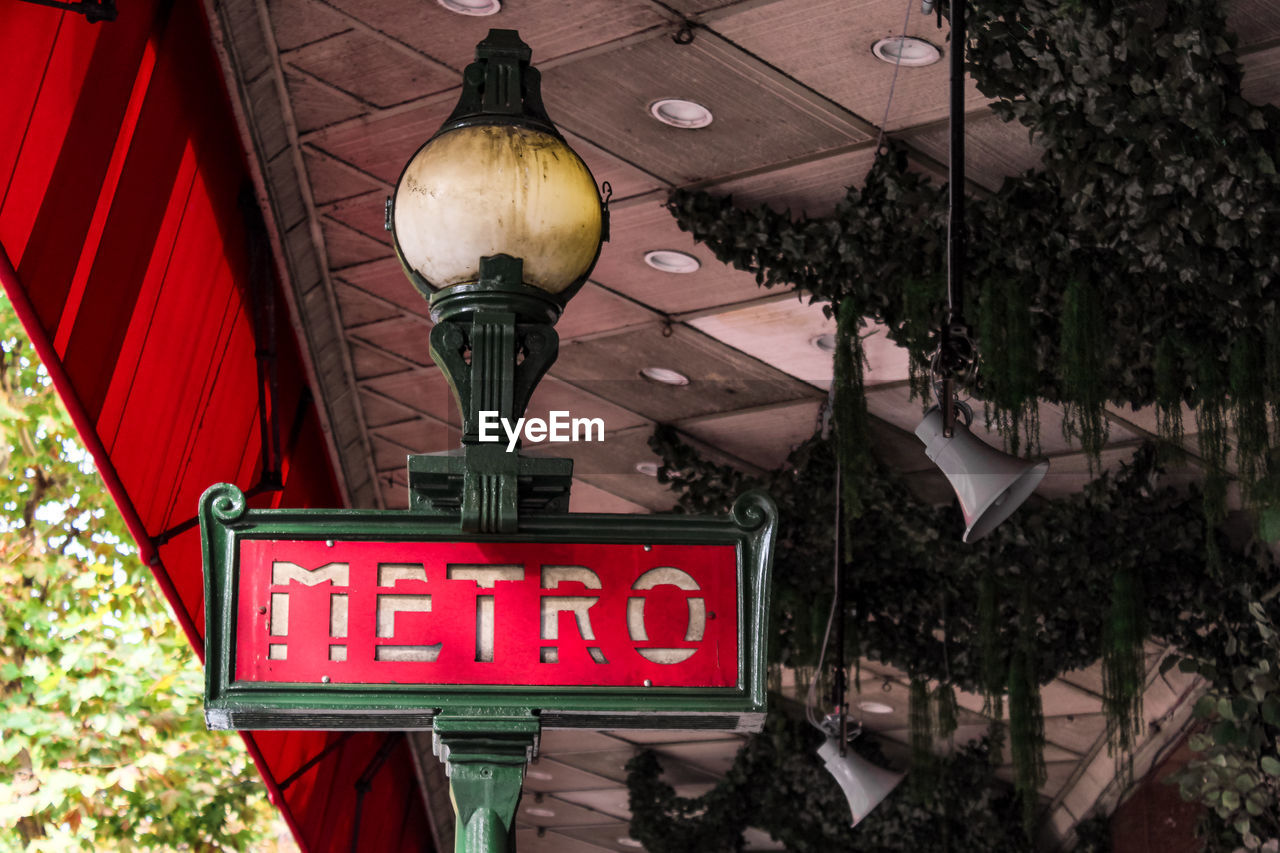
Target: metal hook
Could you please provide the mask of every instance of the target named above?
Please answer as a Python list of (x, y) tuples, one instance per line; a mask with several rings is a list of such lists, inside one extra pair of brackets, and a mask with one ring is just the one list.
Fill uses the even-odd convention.
[(609, 203), (613, 193), (612, 187), (609, 181), (605, 180), (601, 185), (602, 203), (602, 221), (601, 236), (602, 242), (608, 242), (610, 239), (610, 216)]

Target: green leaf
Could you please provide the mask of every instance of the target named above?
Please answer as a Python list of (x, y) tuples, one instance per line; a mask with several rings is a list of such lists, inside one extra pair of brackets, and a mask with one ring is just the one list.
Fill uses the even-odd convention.
[(1221, 721), (1214, 725), (1211, 730), (1214, 741), (1221, 746), (1231, 746), (1241, 742), (1241, 736), (1239, 730), (1232, 723), (1225, 721)]

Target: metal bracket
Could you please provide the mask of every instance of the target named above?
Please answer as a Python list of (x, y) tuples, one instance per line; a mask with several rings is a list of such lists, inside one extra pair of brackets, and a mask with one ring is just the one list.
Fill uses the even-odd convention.
[(434, 515), (461, 515), (463, 530), (475, 532), (515, 532), (519, 516), (527, 514), (567, 513), (572, 479), (573, 459), (553, 457), (530, 457), (515, 453), (507, 453), (503, 445), (465, 445), (461, 450), (437, 454), (417, 454), (408, 456), (409, 509)]
[(115, 21), (118, 15), (115, 0), (25, 0), (25, 2), (84, 15), (88, 23), (109, 22)]
[(558, 355), (558, 336), (553, 326), (559, 308), (546, 296), (521, 284), (522, 262), (517, 258), (501, 255), (481, 259), (479, 283), (433, 297), (432, 308), (437, 321), (430, 334), (431, 356), (447, 378), (463, 418), (462, 454), (410, 456), (409, 466), (410, 506), (438, 513), (459, 512), (464, 532), (508, 533), (516, 531), (521, 511), (567, 511), (573, 461), (566, 459), (527, 458), (508, 448), (504, 433), (495, 441), (481, 441), (481, 412), (495, 413), (500, 422), (516, 423), (523, 414), (535, 387)]

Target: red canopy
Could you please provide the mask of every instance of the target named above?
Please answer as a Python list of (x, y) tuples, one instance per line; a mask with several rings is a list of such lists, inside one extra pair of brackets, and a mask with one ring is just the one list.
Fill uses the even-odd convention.
[[(305, 369), (281, 299), (270, 336), (271, 263), (253, 265), (256, 227), (237, 202), (249, 175), (200, 4), (141, 0), (125, 4), (115, 23), (90, 24), (79, 15), (14, 1), (0, 6), (0, 54), (6, 58), (0, 112), (0, 277), (126, 521), (195, 649), (203, 655), (203, 590), (198, 528), (191, 525), (200, 493), (214, 482), (233, 482), (247, 491), (260, 482), (272, 455), (269, 424), (278, 424), (282, 490), (259, 492), (253, 506), (340, 506), (320, 420), (307, 392)], [(263, 732), (243, 734), (273, 797), (304, 850), (354, 849), (383, 851), (431, 849), (427, 818), (405, 737), (380, 733)], [(270, 392), (267, 352), (277, 338), (277, 393)]]

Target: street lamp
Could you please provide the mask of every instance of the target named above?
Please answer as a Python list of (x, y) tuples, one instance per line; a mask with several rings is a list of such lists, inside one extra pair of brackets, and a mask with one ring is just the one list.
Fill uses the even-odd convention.
[(457, 109), (407, 165), (385, 210), (407, 276), (430, 301), (432, 355), (451, 385), (464, 421), (460, 451), (408, 456), (410, 507), (407, 511), (253, 509), (235, 485), (219, 483), (202, 496), (200, 515), (206, 571), (206, 718), (212, 728), (432, 729), (433, 752), (446, 764), (459, 853), (506, 853), (514, 849), (515, 820), (526, 764), (536, 755), (541, 729), (685, 728), (759, 731), (765, 715), (770, 574), (778, 511), (766, 494), (749, 491), (723, 516), (569, 514), (572, 461), (508, 453), (507, 442), (482, 440), (494, 417), (517, 423), (537, 383), (554, 361), (559, 344), (554, 326), (566, 303), (588, 278), (607, 233), (607, 210), (590, 172), (555, 129), (541, 105), (538, 73), (529, 66), (530, 50), (513, 31), (494, 30), (478, 46)]
[[(448, 379), (463, 419), (462, 453), (411, 455), (408, 460), (410, 508), (438, 515), (457, 514), (462, 531), (477, 534), (515, 533), (522, 513), (567, 513), (572, 475), (572, 459), (527, 457), (509, 452), (502, 442), (482, 441), (482, 414), (514, 424), (523, 414), (535, 386), (557, 357), (559, 339), (553, 327), (567, 302), (586, 281), (607, 238), (607, 210), (588, 167), (558, 132), (542, 106), (539, 72), (530, 66), (531, 50), (514, 30), (494, 30), (476, 46), (476, 60), (464, 71), (462, 95), (450, 117), (407, 163), (387, 204), (386, 219), (399, 258), (411, 282), (429, 301), (433, 327), (429, 338), (432, 357)], [(457, 824), (456, 850), (491, 853), (513, 849), (515, 813), (526, 763), (536, 750), (539, 722), (535, 716), (488, 711), (480, 715), (435, 718), (433, 749), (447, 765)], [(478, 629), (493, 634), (493, 612), (477, 610)]]
[(567, 511), (573, 461), (508, 454), (502, 444), (480, 441), (480, 412), (494, 412), (513, 423), (523, 413), (534, 388), (558, 355), (558, 338), (553, 327), (567, 302), (587, 280), (607, 236), (607, 209), (589, 169), (558, 132), (542, 105), (539, 72), (530, 66), (531, 51), (514, 30), (493, 30), (476, 47), (476, 60), (464, 71), (462, 96), (450, 117), (407, 163), (387, 204), (387, 222), (399, 258), (413, 285), (429, 299), (434, 326), (430, 339), (431, 354), (448, 379), (463, 417), (462, 454), (410, 457), (409, 480), (411, 507), (432, 511), (461, 511), (462, 529), (469, 532), (515, 532), (519, 511)]

